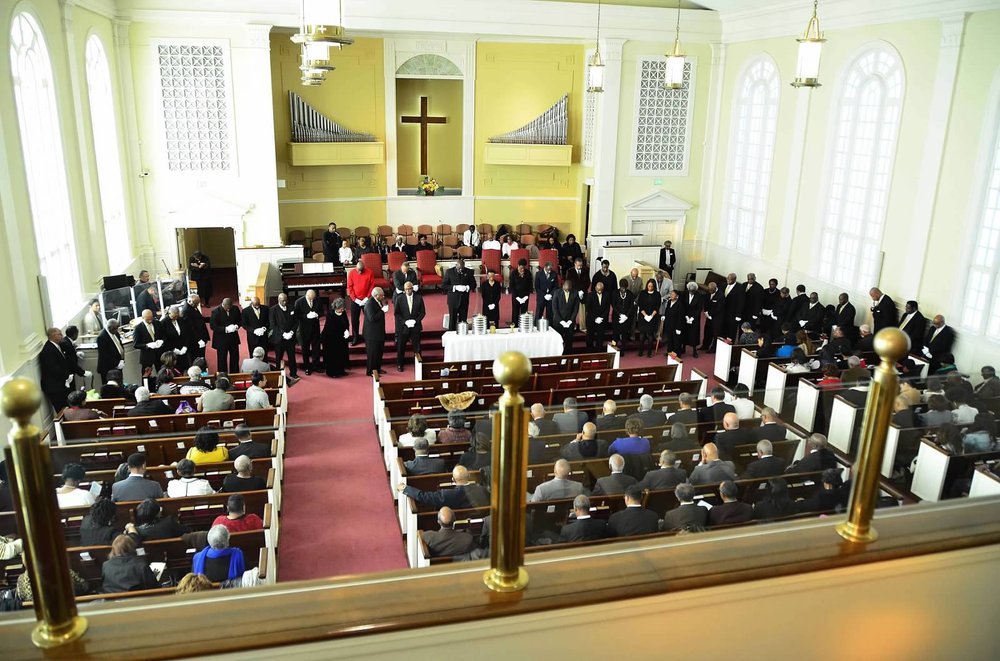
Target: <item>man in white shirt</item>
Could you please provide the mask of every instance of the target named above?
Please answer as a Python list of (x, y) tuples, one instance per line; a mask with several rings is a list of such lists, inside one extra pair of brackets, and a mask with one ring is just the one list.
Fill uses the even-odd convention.
[(488, 235), (487, 239), (482, 244), (482, 250), (501, 250), (501, 246), (500, 242), (495, 239), (493, 235)]
[(265, 377), (258, 372), (252, 376), (252, 384), (246, 391), (246, 400), (245, 408), (249, 410), (252, 409), (260, 409), (269, 408), (271, 405), (269, 398), (264, 388), (266, 381)]
[(472, 247), (476, 256), (480, 255), (480, 243), (481, 239), (478, 230), (475, 225), (470, 225), (463, 234), (462, 241), (464, 246)]

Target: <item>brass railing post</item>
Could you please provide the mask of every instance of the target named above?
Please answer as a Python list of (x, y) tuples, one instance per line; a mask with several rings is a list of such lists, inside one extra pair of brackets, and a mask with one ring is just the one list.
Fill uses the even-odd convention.
[(524, 354), (511, 351), (500, 355), (494, 362), (493, 375), (506, 391), (498, 400), (499, 410), (493, 422), (491, 503), (492, 507), (490, 549), (491, 568), (484, 574), (484, 581), (489, 589), (499, 592), (516, 592), (524, 589), (529, 581), (524, 567), (527, 466), (528, 420), (523, 397), (518, 393), (531, 375), (531, 362)]
[(81, 637), (87, 629), (87, 619), (78, 616), (56, 496), (52, 481), (53, 472), (49, 448), (41, 443), (39, 429), (30, 421), (42, 402), (39, 388), (28, 379), (13, 379), (2, 388), (2, 412), (13, 421), (13, 428), (9, 435), (13, 474), (15, 478), (20, 519), (24, 536), (24, 547), (36, 615), (39, 621), (32, 633), (32, 641), (37, 647), (48, 648), (63, 645)]
[(874, 373), (863, 416), (859, 454), (855, 467), (848, 511), (848, 520), (836, 526), (837, 532), (850, 542), (870, 542), (877, 539), (877, 533), (871, 524), (879, 489), (879, 478), (889, 424), (891, 419), (894, 399), (898, 391), (898, 381), (895, 364), (909, 352), (910, 342), (908, 335), (897, 328), (886, 328), (878, 332), (874, 339), (874, 348), (881, 360)]

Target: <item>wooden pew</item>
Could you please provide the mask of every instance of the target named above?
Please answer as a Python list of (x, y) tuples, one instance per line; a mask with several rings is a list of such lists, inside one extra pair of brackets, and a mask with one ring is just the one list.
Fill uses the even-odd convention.
[(215, 412), (117, 418), (110, 420), (93, 420), (65, 422), (56, 427), (62, 430), (62, 442), (81, 442), (101, 439), (111, 440), (105, 437), (114, 437), (119, 440), (144, 436), (173, 435), (192, 433), (205, 426), (212, 426), (222, 429), (234, 427), (240, 424), (245, 424), (256, 430), (272, 429), (280, 432), (282, 426), (279, 412), (273, 408), (264, 409), (219, 411)]
[[(50, 452), (55, 473), (60, 474), (65, 465), (71, 463), (82, 464), (87, 471), (115, 469), (127, 460), (128, 456), (134, 453), (146, 454), (147, 466), (169, 465), (184, 457), (188, 449), (193, 446), (194, 435), (180, 435), (162, 438), (119, 440), (100, 440), (92, 442), (50, 447)], [(276, 456), (278, 447), (273, 431), (255, 431), (250, 434), (254, 441), (271, 444), (272, 456)], [(239, 444), (231, 430), (219, 430), (220, 444), (230, 448)]]
[[(556, 356), (532, 358), (533, 373), (538, 374), (564, 371), (609, 369), (613, 368), (616, 354), (606, 353), (589, 353), (566, 356)], [(424, 362), (417, 358), (415, 380), (436, 379), (456, 374), (472, 376), (491, 376), (493, 360), (438, 362)]]
[(864, 406), (857, 406), (838, 394), (834, 399), (830, 419), (828, 438), (829, 445), (839, 450), (852, 458), (856, 452)]
[(822, 373), (818, 371), (813, 371), (801, 373), (788, 373), (785, 364), (774, 362), (767, 364), (767, 372), (763, 402), (765, 406), (769, 406), (780, 414), (793, 415), (796, 405), (796, 396), (798, 384), (801, 379), (807, 379), (812, 380), (822, 378)]
[(930, 438), (923, 438), (918, 452), (916, 467), (911, 485), (911, 492), (922, 500), (936, 502), (947, 496), (948, 489), (956, 479), (973, 472), (977, 463), (1000, 460), (1000, 450), (959, 455), (953, 455)]
[(817, 416), (820, 404), (821, 388), (808, 378), (798, 380), (797, 386), (796, 403), (793, 421), (796, 425), (810, 433), (816, 431), (817, 423)]
[(743, 349), (756, 350), (757, 345), (738, 345), (726, 338), (719, 338), (716, 343), (716, 350), (714, 363), (713, 374), (718, 381), (731, 386), (737, 382), (735, 377), (738, 373), (738, 369), (742, 355)]
[[(118, 399), (100, 399), (87, 402), (86, 407), (105, 413), (109, 417), (127, 417), (127, 413), (135, 404), (120, 398)], [(171, 394), (173, 395), (155, 395), (151, 399), (166, 402), (174, 412), (182, 402), (187, 402), (193, 409), (197, 408), (197, 399), (199, 395)], [(226, 391), (234, 397), (234, 409), (246, 409), (246, 389)], [(276, 408), (281, 408), (282, 391), (277, 388), (264, 389), (271, 405)]]

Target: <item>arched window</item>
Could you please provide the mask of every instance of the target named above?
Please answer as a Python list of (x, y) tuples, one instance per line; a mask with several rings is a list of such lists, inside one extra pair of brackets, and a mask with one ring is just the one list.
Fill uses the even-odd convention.
[(973, 201), (972, 213), (975, 220), (976, 232), (967, 263), (967, 282), (963, 304), (961, 308), (961, 325), (975, 332), (1000, 339), (1000, 94), (993, 93), (993, 114), (987, 120), (990, 133), (984, 141), (987, 149), (985, 180), (977, 191), (981, 196)]
[(109, 63), (105, 49), (99, 37), (92, 35), (86, 43), (86, 68), (92, 130), (105, 234), (111, 271), (122, 269), (131, 258), (123, 187), (114, 99)]
[(769, 57), (764, 56), (750, 64), (736, 85), (736, 96), (731, 123), (728, 187), (725, 212), (726, 231), (725, 244), (742, 252), (759, 255), (762, 250), (777, 124), (780, 83), (777, 68)]
[(904, 72), (898, 54), (886, 47), (878, 45), (868, 48), (855, 59), (846, 72), (835, 113), (825, 210), (821, 219), (819, 263), (820, 277), (846, 287), (865, 290), (877, 284), (881, 266), (881, 245), (904, 93)]
[(52, 68), (44, 38), (35, 18), (26, 12), (14, 16), (11, 28), (10, 51), (13, 80), (29, 199), (41, 272), (46, 278), (51, 320), (55, 325), (65, 323), (81, 304), (80, 286), (70, 206), (60, 125), (55, 95)]

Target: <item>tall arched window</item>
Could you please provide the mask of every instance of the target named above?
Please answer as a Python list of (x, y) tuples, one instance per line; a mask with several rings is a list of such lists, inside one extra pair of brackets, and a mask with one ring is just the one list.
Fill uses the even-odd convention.
[(725, 244), (742, 252), (759, 255), (762, 250), (777, 124), (780, 83), (778, 71), (770, 57), (762, 56), (748, 66), (736, 86), (736, 96), (731, 123), (728, 189), (725, 214), (726, 224)]
[(895, 51), (877, 44), (864, 50), (850, 65), (843, 81), (834, 119), (826, 207), (821, 220), (819, 263), (820, 277), (846, 287), (865, 290), (877, 284), (881, 265), (881, 245), (904, 92), (904, 74), (901, 61)]
[(109, 63), (104, 46), (97, 35), (92, 35), (86, 43), (86, 70), (92, 129), (106, 241), (111, 271), (125, 267), (131, 257), (125, 206), (114, 100)]
[(74, 249), (74, 238), (60, 125), (55, 95), (52, 68), (44, 38), (35, 18), (26, 12), (14, 16), (11, 28), (10, 53), (14, 88), (29, 198), (41, 272), (46, 277), (51, 321), (56, 324), (65, 323), (81, 304), (78, 264)]
[(961, 324), (973, 331), (1000, 339), (1000, 94), (993, 93), (993, 114), (987, 121), (992, 134), (988, 134), (985, 142), (988, 148), (986, 178), (981, 187), (981, 197), (973, 201), (972, 214), (977, 221), (974, 240), (967, 264), (967, 283), (961, 313)]

